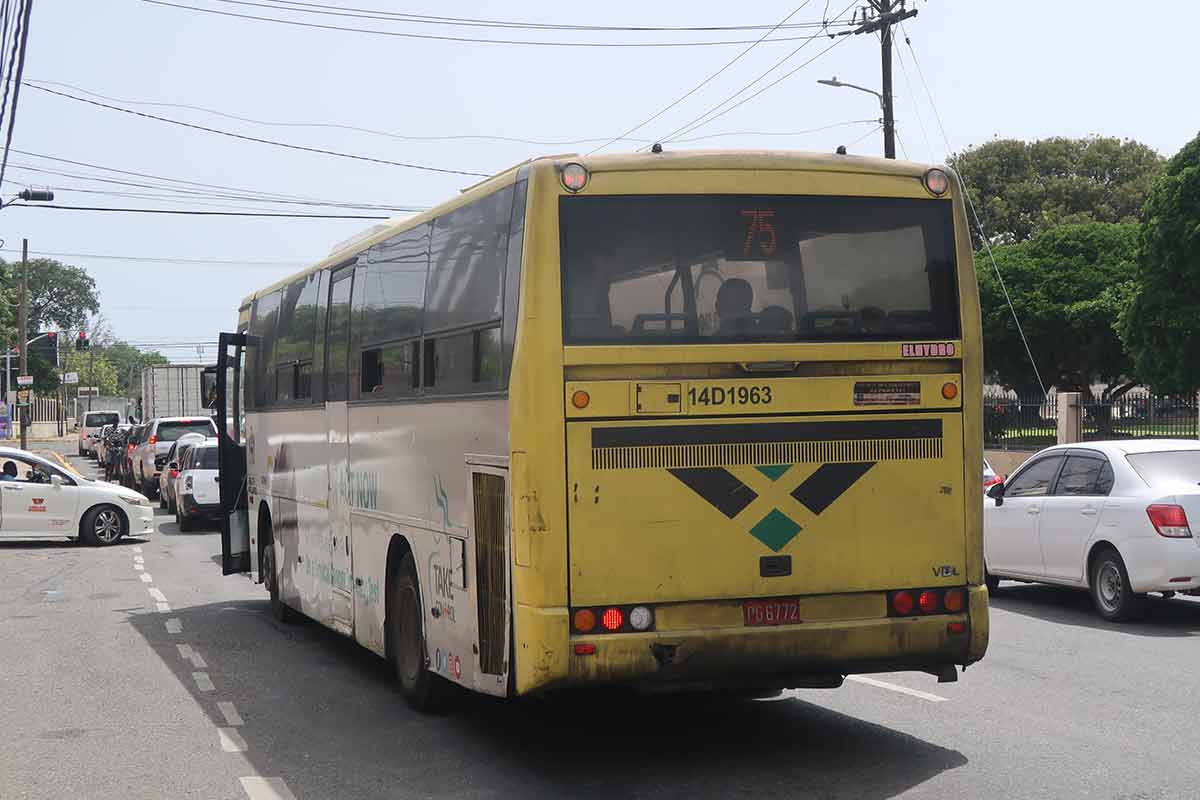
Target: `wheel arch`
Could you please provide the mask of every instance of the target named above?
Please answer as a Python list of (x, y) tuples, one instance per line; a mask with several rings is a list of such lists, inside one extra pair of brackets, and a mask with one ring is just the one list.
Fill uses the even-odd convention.
[(114, 503), (106, 500), (102, 500), (94, 503), (85, 509), (79, 516), (79, 520), (77, 526), (77, 536), (82, 539), (84, 538), (84, 522), (88, 519), (92, 512), (105, 507), (113, 508), (117, 513), (122, 522), (124, 530), (123, 535), (128, 535), (130, 531), (130, 523), (129, 518), (125, 511)]
[(392, 638), (389, 634), (389, 620), (392, 612), (394, 576), (398, 572), (401, 562), (405, 556), (413, 552), (411, 544), (403, 534), (394, 533), (389, 541), (386, 564), (385, 577), (385, 614), (383, 624), (383, 630), (385, 653), (390, 662), (394, 655)]
[(1111, 550), (1117, 553), (1120, 558), (1125, 562), (1125, 557), (1114, 543), (1107, 539), (1098, 539), (1090, 545), (1086, 561), (1086, 567), (1084, 579), (1084, 583), (1090, 588), (1092, 584), (1092, 578), (1095, 562), (1098, 556), (1103, 552), (1107, 550)]

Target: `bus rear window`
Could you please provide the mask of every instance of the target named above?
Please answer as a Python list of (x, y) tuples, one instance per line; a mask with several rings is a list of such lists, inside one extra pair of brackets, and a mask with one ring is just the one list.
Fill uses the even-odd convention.
[(724, 196), (682, 196), (563, 197), (560, 201), (561, 246), (564, 278), (564, 339), (567, 344), (670, 344), (710, 342), (881, 341), (922, 338), (957, 339), (959, 327), (951, 202), (888, 197)]

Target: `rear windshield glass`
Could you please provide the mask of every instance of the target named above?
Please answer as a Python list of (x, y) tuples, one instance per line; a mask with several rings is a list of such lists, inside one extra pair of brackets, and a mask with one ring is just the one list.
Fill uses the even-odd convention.
[(186, 433), (198, 433), (207, 437), (216, 435), (215, 426), (210, 420), (198, 420), (185, 422), (164, 422), (159, 424), (157, 432), (157, 441), (162, 442), (170, 442), (178, 439)]
[(951, 202), (894, 198), (776, 196), (602, 197), (562, 197), (560, 219), (564, 288), (564, 336), (567, 344), (675, 344), (691, 342), (907, 340), (917, 338), (956, 338), (959, 331)]
[(1200, 484), (1200, 450), (1171, 451), (1133, 454), (1126, 456), (1129, 462), (1146, 483), (1152, 487), (1160, 487), (1182, 483), (1194, 485)]
[(119, 420), (118, 414), (109, 412), (97, 413), (93, 412), (86, 415), (84, 419), (84, 427), (97, 427), (105, 425), (117, 424)]
[(199, 469), (209, 469), (214, 470), (218, 469), (218, 452), (216, 447), (204, 447), (197, 449), (194, 460), (194, 468)]

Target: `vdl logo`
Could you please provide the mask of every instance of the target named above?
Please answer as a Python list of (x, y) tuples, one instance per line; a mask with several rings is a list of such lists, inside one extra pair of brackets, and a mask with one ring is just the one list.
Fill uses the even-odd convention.
[(771, 509), (749, 528), (748, 532), (773, 551), (778, 552), (795, 538), (802, 530), (802, 526), (778, 506), (788, 506), (792, 515), (801, 516), (806, 511), (819, 516), (874, 466), (876, 462), (825, 463), (790, 489), (779, 481), (796, 465), (762, 465), (754, 468), (766, 481), (759, 483), (757, 492), (724, 467), (678, 468), (667, 469), (670, 473), (729, 519), (734, 520), (762, 496)]

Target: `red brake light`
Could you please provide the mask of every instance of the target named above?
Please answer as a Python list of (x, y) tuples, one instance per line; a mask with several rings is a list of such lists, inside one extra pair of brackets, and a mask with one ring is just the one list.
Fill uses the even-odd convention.
[(910, 614), (914, 607), (914, 602), (912, 594), (907, 591), (901, 591), (895, 593), (892, 597), (892, 603), (893, 609), (897, 615), (906, 616)]
[(172, 480), (173, 479), (177, 478), (179, 474), (178, 470), (174, 469), (172, 469), (169, 476)]
[(1152, 524), (1159, 535), (1170, 538), (1191, 538), (1192, 536), (1185, 511), (1181, 506), (1172, 504), (1152, 504), (1145, 509)]
[(157, 436), (150, 436), (148, 440), (148, 443), (152, 445), (156, 444), (157, 440)]
[(957, 622), (951, 622), (947, 624), (947, 633), (954, 635), (962, 634), (966, 632), (966, 623), (959, 621)]
[(613, 607), (605, 610), (601, 619), (601, 623), (604, 628), (609, 631), (616, 631), (620, 629), (624, 622), (624, 615), (620, 609)]
[(940, 600), (937, 592), (928, 590), (922, 592), (919, 596), (918, 603), (922, 613), (929, 614), (937, 612), (940, 607)]
[(596, 645), (592, 643), (578, 643), (574, 645), (574, 651), (576, 655), (594, 655), (596, 652)]

